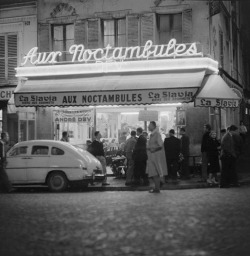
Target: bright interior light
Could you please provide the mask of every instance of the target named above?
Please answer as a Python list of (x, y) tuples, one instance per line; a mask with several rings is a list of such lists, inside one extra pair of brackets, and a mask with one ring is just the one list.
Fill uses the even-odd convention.
[(140, 113), (138, 112), (125, 112), (121, 113), (121, 115), (138, 115)]

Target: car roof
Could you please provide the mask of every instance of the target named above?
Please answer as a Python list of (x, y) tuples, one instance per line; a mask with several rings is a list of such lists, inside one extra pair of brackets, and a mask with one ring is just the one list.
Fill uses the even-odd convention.
[(37, 144), (49, 146), (61, 146), (69, 148), (72, 148), (73, 146), (67, 142), (51, 140), (31, 140), (27, 141), (23, 141), (16, 144), (14, 145), (17, 146), (29, 146), (34, 144), (38, 145)]

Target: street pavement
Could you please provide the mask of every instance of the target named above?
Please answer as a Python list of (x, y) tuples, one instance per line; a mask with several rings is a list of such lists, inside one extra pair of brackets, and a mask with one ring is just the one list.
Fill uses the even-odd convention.
[(115, 255), (170, 256), (250, 256), (250, 186), (243, 186), (239, 188), (221, 189), (216, 188), (181, 190), (165, 190), (158, 194), (151, 194), (145, 191), (118, 192), (74, 192), (68, 193), (28, 192), (22, 192), (7, 194), (0, 194), (0, 256), (7, 256), (48, 256), (66, 255), (71, 256), (111, 256)]

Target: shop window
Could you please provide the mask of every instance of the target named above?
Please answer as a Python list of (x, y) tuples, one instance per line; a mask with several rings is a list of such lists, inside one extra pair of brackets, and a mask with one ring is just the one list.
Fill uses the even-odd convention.
[(35, 139), (35, 113), (31, 112), (20, 112), (19, 115), (19, 133), (20, 131), (19, 137), (19, 141), (24, 141), (31, 140)]
[(103, 38), (103, 42), (105, 48), (108, 44), (113, 47), (125, 47), (126, 45), (126, 26), (125, 19), (113, 19), (111, 20), (103, 20), (102, 22)]
[(70, 61), (72, 57), (68, 52), (70, 46), (74, 44), (74, 25), (72, 24), (65, 24), (61, 25), (52, 25), (52, 43), (53, 51), (60, 51), (64, 54), (58, 58), (58, 61)]
[(4, 35), (0, 35), (0, 83), (6, 83), (6, 80), (10, 82), (14, 80), (15, 81), (17, 80), (15, 76), (15, 69), (17, 66), (17, 35), (15, 34), (6, 34)]
[(32, 153), (30, 154), (35, 155), (48, 155), (49, 150), (48, 146), (33, 146), (32, 151)]
[(52, 155), (64, 155), (64, 151), (56, 147), (52, 147), (51, 152)]
[(159, 44), (166, 44), (173, 38), (177, 39), (177, 43), (181, 43), (182, 41), (182, 14), (180, 13), (177, 14), (158, 14), (157, 17), (157, 28), (158, 34)]

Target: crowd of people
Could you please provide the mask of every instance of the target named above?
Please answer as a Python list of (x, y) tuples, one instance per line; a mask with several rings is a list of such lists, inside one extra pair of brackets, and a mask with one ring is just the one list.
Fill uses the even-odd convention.
[[(159, 193), (161, 185), (170, 180), (175, 181), (179, 178), (184, 179), (190, 179), (189, 156), (190, 139), (186, 134), (185, 128), (180, 129), (180, 139), (175, 136), (175, 130), (171, 129), (163, 142), (162, 136), (154, 121), (150, 121), (148, 128), (150, 135), (140, 127), (135, 131), (131, 131), (130, 138), (124, 138), (123, 145), (123, 151), (127, 159), (126, 186), (148, 186), (150, 177), (153, 181), (154, 187), (148, 191), (151, 193)], [(221, 129), (221, 139), (219, 140), (215, 131), (213, 131), (210, 124), (204, 125), (204, 132), (201, 143), (201, 154), (202, 158), (201, 173), (201, 180), (210, 184), (219, 184), (221, 188), (233, 186), (239, 186), (236, 168), (237, 160), (242, 152), (243, 145), (246, 139), (247, 130), (242, 121), (239, 128), (234, 125), (232, 125), (226, 129)], [(108, 185), (105, 153), (101, 133), (96, 130), (93, 142), (89, 141), (88, 146), (88, 151), (94, 155), (99, 160), (102, 165), (105, 178), (103, 182), (104, 186)], [(0, 161), (1, 169), (0, 176), (1, 186), (4, 191), (12, 191), (12, 187), (5, 172), (8, 135), (7, 133), (2, 133), (0, 143)], [(61, 141), (69, 142), (68, 133), (63, 131)]]

